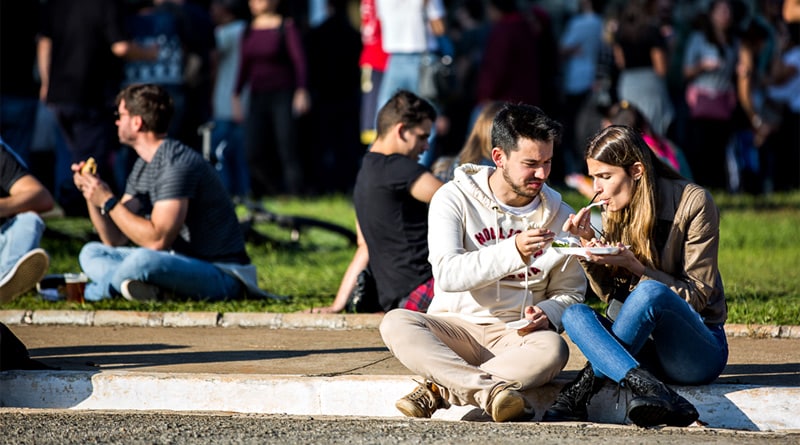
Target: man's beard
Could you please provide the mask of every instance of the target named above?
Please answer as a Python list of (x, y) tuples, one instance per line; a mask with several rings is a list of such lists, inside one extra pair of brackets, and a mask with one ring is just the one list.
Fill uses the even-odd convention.
[(502, 174), (503, 178), (510, 187), (518, 196), (520, 196), (532, 199), (536, 197), (539, 193), (539, 190), (531, 192), (524, 189), (520, 186), (514, 183), (510, 176), (508, 174), (506, 169), (502, 169)]

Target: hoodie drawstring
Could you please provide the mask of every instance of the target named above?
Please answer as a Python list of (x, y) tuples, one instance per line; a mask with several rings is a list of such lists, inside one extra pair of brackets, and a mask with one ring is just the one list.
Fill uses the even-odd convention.
[[(499, 207), (496, 205), (492, 207), (495, 215), (495, 245), (498, 245), (500, 243), (499, 230), (499, 215), (500, 211)], [(496, 282), (496, 302), (500, 302), (500, 281), (499, 278)]]

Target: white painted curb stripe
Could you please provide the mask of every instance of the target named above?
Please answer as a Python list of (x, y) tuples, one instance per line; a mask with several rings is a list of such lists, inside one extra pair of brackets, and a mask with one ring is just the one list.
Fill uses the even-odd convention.
[[(378, 376), (311, 377), (280, 375), (143, 373), (118, 371), (96, 373), (76, 371), (9, 371), (0, 373), (0, 406), (19, 408), (47, 408), (89, 410), (109, 410), (226, 411), (248, 413), (385, 417), (399, 417), (393, 403), (414, 388), (415, 384), (409, 377)], [(800, 430), (800, 388), (721, 384), (698, 387), (680, 387), (674, 388), (694, 404), (700, 413), (700, 420), (710, 427), (759, 431)], [(606, 387), (589, 404), (590, 421), (622, 423), (629, 394)], [(538, 419), (554, 398), (562, 382), (527, 391), (526, 395), (534, 406)], [(482, 414), (474, 407), (455, 407), (437, 411), (433, 418), (445, 420), (458, 420)]]

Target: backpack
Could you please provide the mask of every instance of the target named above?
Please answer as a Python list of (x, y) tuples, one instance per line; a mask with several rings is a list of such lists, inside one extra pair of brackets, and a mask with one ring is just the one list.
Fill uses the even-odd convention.
[(0, 371), (13, 370), (11, 369), (24, 370), (35, 370), (58, 369), (46, 365), (36, 360), (31, 359), (28, 351), (24, 344), (21, 342), (5, 324), (0, 323)]

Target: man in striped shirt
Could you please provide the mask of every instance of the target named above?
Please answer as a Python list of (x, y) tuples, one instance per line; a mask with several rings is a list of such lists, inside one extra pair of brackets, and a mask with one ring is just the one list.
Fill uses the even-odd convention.
[(218, 300), (237, 297), (246, 291), (257, 292), (255, 268), (250, 262), (232, 202), (213, 167), (196, 151), (178, 141), (165, 137), (174, 109), (171, 97), (163, 88), (152, 84), (135, 84), (125, 88), (116, 97), (116, 122), (120, 142), (133, 148), (139, 156), (128, 177), (123, 197), (118, 198), (100, 177), (90, 172), (82, 172), (85, 161), (72, 165), (74, 182), (86, 200), (90, 217), (102, 242), (88, 242), (79, 253), (80, 266), (91, 281), (86, 287), (85, 296), (86, 300), (97, 300), (118, 295), (130, 300), (164, 299), (172, 295), (188, 298)]

